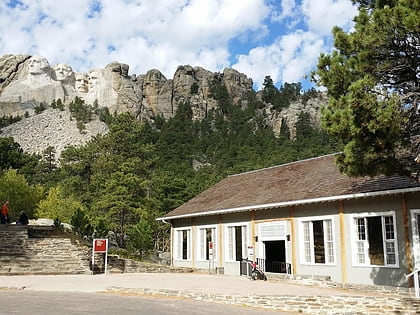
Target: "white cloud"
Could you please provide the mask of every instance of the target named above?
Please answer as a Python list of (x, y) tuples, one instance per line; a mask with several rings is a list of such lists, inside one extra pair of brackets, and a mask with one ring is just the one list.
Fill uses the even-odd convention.
[(254, 78), (254, 84), (260, 89), (266, 75), (270, 75), (274, 82), (299, 82), (303, 80), (305, 75), (308, 75), (313, 68), (320, 53), (324, 47), (322, 39), (310, 32), (297, 31), (297, 32), (284, 36), (280, 37), (271, 45), (264, 47), (258, 47), (252, 50), (249, 55), (241, 55), (238, 59), (238, 63), (233, 66), (241, 72), (247, 73), (250, 77)]
[(357, 11), (356, 9), (349, 0), (319, 0), (315, 1), (311, 0), (303, 0), (302, 7), (302, 12), (307, 25), (308, 25), (309, 30), (320, 35), (329, 35), (334, 26), (339, 26), (347, 29), (350, 27), (352, 18), (356, 15)]
[[(71, 65), (75, 71), (87, 71), (93, 68), (101, 68), (114, 61), (124, 62), (130, 66), (130, 72), (140, 74), (154, 68), (158, 69), (168, 78), (172, 78), (177, 66), (187, 64), (203, 67), (211, 71), (220, 71), (227, 67), (232, 66), (245, 73), (257, 83), (262, 83), (265, 75), (271, 75), (274, 81), (297, 81), (313, 66), (325, 40), (325, 36), (333, 24), (344, 25), (349, 22), (351, 14), (351, 0), (303, 0), (303, 4), (295, 0), (139, 0), (14, 0), (14, 2), (0, 1), (0, 54), (39, 54), (47, 57), (51, 65), (61, 62)], [(232, 56), (230, 50), (233, 41), (240, 41), (247, 50), (241, 50), (238, 56)], [(8, 3), (18, 4), (13, 8), (8, 7)], [(298, 24), (303, 18), (308, 25)], [(232, 57), (237, 57), (237, 62), (231, 63)]]

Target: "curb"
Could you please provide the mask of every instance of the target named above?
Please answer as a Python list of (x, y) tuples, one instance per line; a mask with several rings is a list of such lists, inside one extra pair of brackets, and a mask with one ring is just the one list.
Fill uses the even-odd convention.
[(215, 302), (233, 305), (279, 311), (318, 315), (353, 314), (390, 314), (388, 313), (412, 315), (419, 314), (420, 308), (420, 300), (409, 298), (382, 296), (373, 297), (369, 296), (299, 296), (295, 295), (291, 296), (281, 295), (229, 295), (162, 289), (136, 288), (108, 287), (106, 292), (111, 293), (122, 293), (143, 295), (150, 296), (160, 296), (187, 299), (198, 301)]

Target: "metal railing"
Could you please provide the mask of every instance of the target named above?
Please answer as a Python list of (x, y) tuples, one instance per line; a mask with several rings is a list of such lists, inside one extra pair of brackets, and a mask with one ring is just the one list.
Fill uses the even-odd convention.
[(240, 275), (245, 275), (250, 276), (252, 271), (252, 266), (249, 264), (247, 259), (242, 259), (240, 263)]
[(260, 268), (265, 272), (291, 274), (291, 264), (289, 263), (264, 259), (260, 258), (257, 258), (257, 263)]
[(406, 276), (407, 279), (412, 276), (413, 276), (414, 280), (415, 294), (416, 298), (420, 298), (419, 277), (420, 269), (418, 269), (407, 275)]
[[(282, 273), (287, 274), (291, 274), (291, 265), (292, 264), (283, 262), (277, 261), (268, 260), (260, 258), (257, 258), (256, 262), (259, 267), (263, 272)], [(246, 259), (245, 259), (240, 262), (240, 275), (247, 275), (249, 276), (251, 274), (252, 268), (250, 264), (248, 263)]]

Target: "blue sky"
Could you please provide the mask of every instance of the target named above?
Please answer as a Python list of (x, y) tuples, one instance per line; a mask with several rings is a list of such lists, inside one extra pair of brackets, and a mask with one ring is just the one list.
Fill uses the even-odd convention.
[(0, 56), (6, 54), (25, 54), (46, 56), (52, 66), (58, 63), (66, 63), (76, 71), (85, 72), (94, 68), (102, 68), (114, 61), (129, 64), (131, 74), (143, 74), (152, 69), (159, 69), (168, 79), (172, 78), (177, 67), (183, 65), (200, 66), (215, 73), (229, 66), (253, 79), (256, 89), (260, 89), (266, 75), (270, 75), (277, 86), (287, 82), (304, 82), (304, 76), (315, 68), (320, 52), (330, 52), (332, 48), (331, 28), (336, 25), (348, 30), (353, 26), (352, 20), (357, 12), (349, 0), (142, 0), (3, 0), (0, 3)]

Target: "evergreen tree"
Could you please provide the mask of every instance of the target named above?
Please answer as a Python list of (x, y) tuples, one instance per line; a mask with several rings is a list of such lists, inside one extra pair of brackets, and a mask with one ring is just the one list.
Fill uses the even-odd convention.
[(359, 12), (355, 20), (355, 26), (352, 32), (346, 33), (336, 26), (333, 30), (336, 50), (329, 54), (322, 54), (319, 59), (316, 73), (318, 84), (328, 88), (329, 104), (323, 113), (323, 125), (331, 135), (339, 137), (345, 144), (343, 152), (337, 159), (340, 170), (351, 176), (366, 175), (389, 174), (397, 173), (409, 176), (420, 169), (414, 162), (415, 156), (419, 153), (418, 138), (420, 134), (420, 119), (419, 115), (420, 89), (418, 70), (420, 66), (419, 50), (420, 36), (420, 1), (408, 0), (354, 1), (359, 7)]

